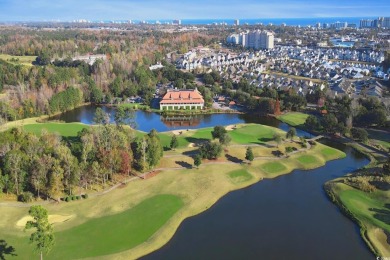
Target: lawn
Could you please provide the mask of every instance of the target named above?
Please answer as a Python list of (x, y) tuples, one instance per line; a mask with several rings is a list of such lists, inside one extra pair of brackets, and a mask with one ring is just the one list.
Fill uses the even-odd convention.
[(390, 233), (390, 206), (389, 201), (390, 195), (390, 191), (377, 190), (369, 193), (357, 189), (342, 183), (343, 177), (326, 183), (326, 188), (331, 196), (335, 196), (341, 204), (338, 206), (345, 208), (353, 215), (353, 219), (359, 224), (363, 238), (374, 251), (381, 256), (386, 256), (390, 255), (390, 248), (387, 236), (385, 232)]
[[(359, 219), (368, 221), (390, 232), (390, 209), (385, 207), (382, 202), (369, 195), (370, 194), (354, 189), (348, 189), (340, 193), (340, 199), (353, 214)], [(386, 217), (387, 215), (387, 221), (380, 220), (381, 216)]]
[(292, 126), (296, 126), (303, 125), (308, 116), (308, 114), (306, 114), (298, 112), (290, 112), (288, 113), (287, 113), (277, 117), (277, 119)]
[(262, 125), (258, 125), (252, 124), (250, 125), (246, 125), (242, 127), (238, 127), (238, 128), (231, 131), (229, 133), (232, 139), (232, 143), (241, 144), (262, 144), (272, 140), (274, 135), (278, 130), (274, 128)]
[(46, 129), (49, 132), (54, 133), (58, 133), (62, 136), (67, 137), (73, 136), (77, 136), (77, 133), (83, 129), (88, 127), (90, 127), (81, 123), (36, 123), (38, 124), (34, 124), (24, 125), (23, 127), (25, 131), (33, 133), (37, 135), (41, 134), (42, 129)]
[[(100, 256), (124, 251), (132, 248), (144, 242), (148, 239), (158, 230), (178, 211), (183, 207), (183, 202), (181, 198), (171, 195), (162, 194), (146, 199), (134, 207), (120, 213), (92, 219), (82, 224), (66, 230), (55, 233), (56, 243), (53, 249), (47, 257), (49, 259), (70, 259)], [(11, 238), (7, 240), (16, 246), (16, 251), (19, 259), (29, 259), (29, 252), (33, 247), (27, 244), (28, 238)], [(24, 249), (20, 251), (19, 244)]]
[[(17, 65), (31, 66), (33, 65), (32, 62), (36, 60), (37, 56), (15, 56), (4, 54), (0, 54), (0, 59), (12, 64)], [(12, 60), (13, 59), (15, 60)]]
[(297, 159), (299, 162), (306, 165), (307, 164), (314, 164), (318, 163), (318, 159), (315, 157), (311, 155), (301, 155), (303, 156), (299, 156)]
[(254, 177), (253, 176), (245, 170), (237, 170), (235, 171), (229, 172), (228, 175), (231, 181), (236, 184), (238, 183), (242, 183), (250, 180)]
[(287, 170), (286, 166), (279, 162), (270, 162), (263, 164), (261, 167), (261, 169), (265, 172), (269, 174), (279, 174), (277, 173), (283, 172)]

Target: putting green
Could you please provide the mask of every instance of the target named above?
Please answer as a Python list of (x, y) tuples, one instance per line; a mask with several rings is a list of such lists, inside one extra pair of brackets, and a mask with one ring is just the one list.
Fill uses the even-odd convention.
[(231, 181), (236, 184), (242, 183), (250, 180), (254, 177), (253, 176), (245, 170), (238, 170), (230, 172), (229, 171), (228, 175)]
[(308, 116), (308, 114), (306, 114), (298, 112), (290, 112), (283, 115), (277, 117), (277, 119), (290, 125), (293, 126), (303, 125), (305, 122)]
[(287, 170), (286, 166), (279, 162), (268, 162), (270, 163), (266, 163), (262, 165), (261, 164), (261, 169), (265, 172), (270, 174), (274, 174), (282, 172)]
[(254, 125), (246, 125), (242, 127), (233, 130), (229, 132), (230, 135), (232, 139), (232, 142), (239, 144), (259, 144), (264, 143), (273, 139), (273, 135), (276, 133), (276, 129), (266, 126), (252, 124)]
[(318, 158), (314, 157), (316, 156), (308, 155), (302, 155), (297, 158), (297, 159), (300, 163), (305, 165), (310, 164), (308, 165), (314, 164), (318, 164), (319, 162)]

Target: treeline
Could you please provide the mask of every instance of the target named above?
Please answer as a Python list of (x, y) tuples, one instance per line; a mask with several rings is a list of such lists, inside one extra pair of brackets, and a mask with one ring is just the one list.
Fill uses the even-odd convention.
[(40, 136), (25, 132), (16, 128), (3, 133), (0, 137), (0, 192), (17, 195), (20, 201), (30, 201), (33, 197), (50, 198), (57, 200), (67, 194), (71, 195), (78, 192), (79, 188), (88, 189), (98, 186), (103, 187), (108, 183), (115, 183), (119, 175), (128, 176), (135, 170), (143, 171), (155, 167), (162, 156), (163, 150), (157, 133), (154, 129), (147, 135), (136, 137), (134, 131), (128, 128), (118, 127), (111, 125), (102, 125), (85, 129), (80, 132), (77, 137), (69, 139), (62, 139), (57, 135), (43, 130)]
[(324, 107), (320, 108), (327, 114), (320, 116), (311, 115), (306, 119), (305, 126), (309, 131), (326, 133), (330, 134), (334, 134), (338, 133), (344, 135), (349, 135), (355, 139), (364, 142), (368, 140), (368, 134), (364, 129), (356, 128), (357, 127), (390, 127), (390, 122), (387, 118), (387, 111), (385, 105), (379, 101), (379, 99), (373, 97), (364, 99), (355, 100), (346, 96), (339, 98), (337, 97), (326, 102)]
[[(212, 42), (216, 42), (216, 37), (207, 34), (209, 32), (199, 33), (194, 32), (174, 34), (155, 32), (134, 31), (122, 33), (116, 32), (92, 32), (72, 30), (49, 32), (12, 29), (2, 29), (0, 35), (0, 52), (15, 55), (38, 55), (34, 66), (14, 65), (0, 60), (0, 90), (12, 96), (12, 100), (2, 100), (1, 122), (20, 119), (30, 116), (50, 113), (48, 104), (52, 96), (72, 86), (81, 90), (85, 100), (97, 103), (110, 103), (117, 97), (122, 98), (139, 95), (149, 105), (155, 92), (156, 83), (174, 81), (177, 87), (193, 84), (194, 76), (190, 73), (178, 72), (172, 65), (166, 70), (154, 73), (149, 70), (149, 66), (158, 62), (164, 62), (166, 53), (173, 53), (169, 56), (174, 60), (176, 55), (176, 51), (182, 48), (188, 49), (198, 45), (206, 45)], [(89, 65), (84, 62), (72, 61), (71, 57), (88, 53), (106, 54), (107, 60), (97, 60), (93, 65)], [(26, 106), (25, 102), (32, 106)]]
[(80, 90), (73, 87), (69, 87), (64, 91), (58, 93), (52, 96), (49, 102), (49, 105), (50, 113), (63, 112), (70, 110), (76, 107), (82, 103), (83, 101), (83, 95), (81, 91)]

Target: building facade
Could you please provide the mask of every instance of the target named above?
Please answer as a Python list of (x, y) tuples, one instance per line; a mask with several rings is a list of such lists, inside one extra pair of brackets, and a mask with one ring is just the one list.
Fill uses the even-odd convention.
[(256, 50), (263, 49), (273, 49), (274, 47), (274, 36), (273, 32), (267, 31), (254, 30), (247, 33), (235, 34), (233, 34), (227, 37), (227, 42), (232, 44), (241, 45), (246, 48), (251, 48)]
[(198, 90), (194, 89), (195, 90), (168, 90), (160, 102), (160, 110), (200, 110), (204, 108), (204, 100), (202, 96)]

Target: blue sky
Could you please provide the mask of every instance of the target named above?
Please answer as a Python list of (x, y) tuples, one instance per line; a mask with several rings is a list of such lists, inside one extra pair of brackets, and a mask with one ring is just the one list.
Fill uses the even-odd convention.
[(390, 16), (390, 0), (371, 1), (367, 0), (331, 0), (313, 1), (281, 0), (276, 1), (268, 0), (194, 0), (0, 0), (0, 21), (32, 21), (55, 20), (66, 21), (76, 19), (101, 20), (127, 20), (170, 19), (185, 19), (252, 18), (290, 18), (333, 17), (363, 17)]

